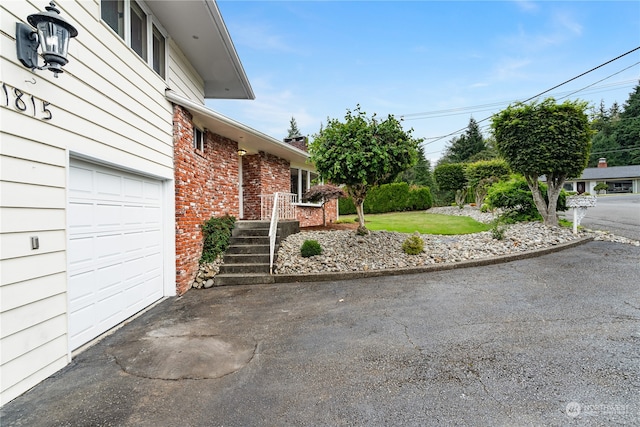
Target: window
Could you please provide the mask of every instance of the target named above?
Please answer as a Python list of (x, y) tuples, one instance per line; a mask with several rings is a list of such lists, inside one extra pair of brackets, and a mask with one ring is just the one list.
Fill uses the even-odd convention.
[(194, 126), (193, 131), (193, 148), (200, 151), (204, 152), (204, 131)]
[(102, 0), (101, 7), (101, 11), (102, 19), (123, 39), (125, 38), (124, 31), (124, 0)]
[(152, 50), (152, 67), (161, 77), (165, 78), (165, 38), (156, 25), (153, 25), (153, 30), (152, 35), (153, 39)]
[(302, 195), (312, 186), (320, 183), (318, 174), (307, 170), (296, 168), (290, 168), (290, 184), (291, 182), (290, 192), (297, 195), (297, 199), (300, 203), (302, 200)]
[(162, 78), (166, 78), (166, 63), (167, 53), (166, 33), (160, 26), (142, 3), (139, 3), (135, 0), (101, 0), (101, 16), (104, 22), (113, 30)]
[(147, 44), (146, 40), (147, 28), (147, 16), (136, 2), (131, 2), (131, 15), (130, 38), (131, 48), (142, 58), (146, 61), (147, 59)]

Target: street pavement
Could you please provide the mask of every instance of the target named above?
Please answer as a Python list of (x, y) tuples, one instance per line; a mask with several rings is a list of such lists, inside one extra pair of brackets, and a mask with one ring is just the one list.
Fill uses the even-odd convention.
[(0, 426), (429, 426), (433, 425), (506, 426), (640, 425), (640, 248), (628, 244), (594, 241), (557, 253), (495, 265), (409, 275), (318, 282), (226, 287), (190, 291), (181, 297), (167, 299), (74, 358), (71, 365), (2, 408)]
[[(636, 240), (640, 240), (640, 194), (618, 194), (616, 195), (601, 195), (597, 197), (597, 203), (595, 207), (587, 209), (586, 216), (581, 220), (581, 225), (590, 229), (608, 231), (614, 234)], [(572, 208), (562, 214), (567, 220), (572, 221), (573, 215)]]

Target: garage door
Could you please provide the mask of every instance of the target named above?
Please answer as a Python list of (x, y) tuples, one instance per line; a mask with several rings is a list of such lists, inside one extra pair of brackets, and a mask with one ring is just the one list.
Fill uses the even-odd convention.
[(70, 167), (68, 205), (69, 322), (70, 350), (75, 349), (116, 325), (159, 299), (163, 296), (162, 221), (161, 199), (162, 185), (160, 181), (118, 170), (79, 161), (72, 160)]

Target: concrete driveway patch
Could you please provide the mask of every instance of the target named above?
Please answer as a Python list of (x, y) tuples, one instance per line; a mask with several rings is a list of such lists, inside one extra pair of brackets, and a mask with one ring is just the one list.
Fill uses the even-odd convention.
[(182, 379), (208, 379), (219, 378), (237, 371), (249, 363), (253, 357), (256, 345), (253, 341), (240, 337), (194, 335), (200, 333), (196, 330), (190, 334), (174, 336), (170, 335), (154, 336), (153, 331), (141, 339), (112, 348), (108, 352), (122, 369), (129, 374), (151, 379), (177, 380)]

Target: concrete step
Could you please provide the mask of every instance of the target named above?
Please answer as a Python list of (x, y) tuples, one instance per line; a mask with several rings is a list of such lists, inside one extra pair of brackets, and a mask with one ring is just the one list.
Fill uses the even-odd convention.
[(259, 274), (256, 273), (252, 274), (217, 274), (214, 278), (214, 286), (246, 285), (273, 284), (275, 281), (272, 275), (266, 274)]
[(223, 258), (224, 264), (258, 264), (269, 263), (270, 259), (270, 255), (268, 251), (266, 253), (256, 254), (232, 254), (226, 253)]
[(232, 237), (247, 236), (257, 237), (262, 236), (267, 237), (269, 234), (269, 227), (265, 228), (234, 228), (232, 231)]
[(246, 230), (251, 229), (270, 229), (270, 221), (252, 220), (239, 220), (241, 221), (236, 221), (234, 225), (234, 229)]
[(241, 235), (239, 236), (231, 237), (229, 241), (229, 246), (244, 245), (270, 245), (270, 238), (267, 236), (247, 236)]
[(236, 254), (261, 255), (265, 254), (269, 255), (270, 247), (267, 243), (267, 245), (239, 245), (229, 246), (225, 252), (225, 256), (229, 254)]
[(220, 266), (220, 270), (218, 274), (252, 274), (256, 273), (269, 274), (269, 267), (268, 256), (266, 263), (234, 263), (230, 264), (226, 262)]

